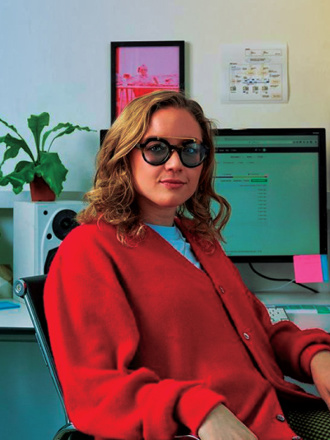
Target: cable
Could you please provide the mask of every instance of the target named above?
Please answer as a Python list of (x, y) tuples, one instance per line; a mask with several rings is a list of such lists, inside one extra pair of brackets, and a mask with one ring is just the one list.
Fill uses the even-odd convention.
[(266, 279), (273, 281), (284, 281), (291, 282), (301, 287), (311, 291), (314, 293), (319, 293), (318, 291), (310, 287), (300, 283), (297, 283), (296, 281), (288, 279), (280, 278), (275, 278), (264, 275), (259, 272), (253, 267), (252, 263), (248, 263), (250, 268), (254, 273), (263, 278)]
[(294, 280), (290, 280), (290, 281), (277, 287), (269, 289), (263, 289), (260, 291), (254, 291), (254, 293), (263, 293), (267, 292), (278, 291), (293, 283)]

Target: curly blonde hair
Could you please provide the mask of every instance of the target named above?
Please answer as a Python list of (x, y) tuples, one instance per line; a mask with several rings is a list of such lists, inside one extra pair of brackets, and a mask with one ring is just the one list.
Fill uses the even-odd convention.
[[(97, 168), (93, 188), (85, 194), (85, 198), (89, 203), (87, 207), (79, 213), (77, 218), (80, 223), (89, 223), (101, 219), (117, 227), (117, 236), (120, 242), (128, 244), (144, 238), (145, 229), (137, 204), (129, 158), (129, 154), (142, 139), (149, 126), (153, 114), (160, 109), (171, 107), (188, 110), (201, 126), (203, 143), (208, 149), (208, 154), (204, 162), (197, 191), (186, 202), (177, 208), (177, 216), (182, 218), (187, 214), (192, 217), (189, 228), (195, 235), (197, 239), (211, 243), (215, 240), (220, 240), (224, 241), (221, 232), (230, 217), (230, 204), (213, 190), (213, 176), (215, 165), (215, 151), (212, 136), (212, 122), (206, 118), (200, 105), (195, 101), (186, 97), (181, 93), (173, 91), (158, 91), (138, 98), (129, 103), (121, 113), (107, 133), (97, 157)], [(218, 202), (219, 208), (217, 214), (211, 214), (211, 200)]]

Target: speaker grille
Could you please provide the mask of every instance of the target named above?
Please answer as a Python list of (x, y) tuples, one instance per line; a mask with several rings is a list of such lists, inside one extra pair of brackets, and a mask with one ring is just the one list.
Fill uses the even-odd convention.
[(53, 231), (55, 235), (59, 240), (63, 240), (71, 230), (75, 228), (78, 224), (75, 219), (76, 215), (76, 212), (72, 210), (68, 209), (63, 209), (65, 210), (62, 210), (56, 214), (53, 220)]

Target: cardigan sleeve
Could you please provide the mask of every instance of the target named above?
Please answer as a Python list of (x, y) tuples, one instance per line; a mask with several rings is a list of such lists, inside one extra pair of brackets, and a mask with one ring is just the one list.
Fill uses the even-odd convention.
[(283, 373), (283, 374), (304, 382), (312, 382), (310, 364), (313, 356), (320, 351), (326, 350), (330, 350), (330, 335), (321, 329), (310, 329), (302, 330), (291, 321), (283, 321), (272, 324), (268, 313), (265, 306), (257, 297), (247, 290), (247, 294), (252, 302), (258, 318), (265, 329), (267, 333), (278, 363)]
[(206, 416), (214, 407), (223, 402), (223, 397), (206, 388), (199, 381), (178, 381), (170, 379), (161, 379), (151, 370), (142, 366), (135, 370), (130, 369), (130, 365), (138, 348), (139, 334), (134, 314), (127, 298), (124, 287), (125, 281), (121, 280), (113, 260), (99, 240), (96, 244), (94, 238), (81, 232), (82, 227), (78, 227), (70, 233), (62, 243), (52, 263), (45, 287), (45, 309), (54, 359), (63, 391), (66, 407), (71, 420), (78, 429), (99, 439), (107, 439), (112, 438), (130, 440), (141, 439), (151, 440), (172, 439), (180, 425), (186, 425), (194, 434)]

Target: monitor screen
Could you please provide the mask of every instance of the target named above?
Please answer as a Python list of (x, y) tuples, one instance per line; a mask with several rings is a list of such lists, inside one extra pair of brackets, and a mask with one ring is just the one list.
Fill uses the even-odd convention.
[(223, 232), (226, 241), (224, 248), (228, 256), (233, 260), (239, 262), (270, 261), (292, 261), (294, 255), (327, 254), (326, 163), (325, 129), (246, 129), (242, 130), (220, 129), (215, 131), (216, 164), (215, 183), (215, 191), (226, 198), (232, 207), (231, 217)]

